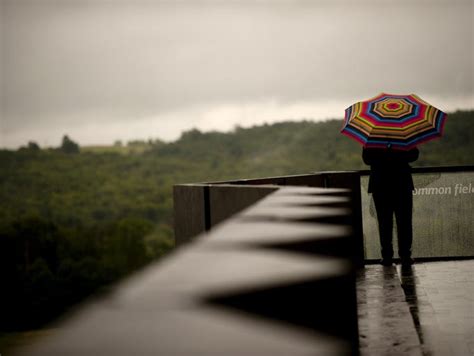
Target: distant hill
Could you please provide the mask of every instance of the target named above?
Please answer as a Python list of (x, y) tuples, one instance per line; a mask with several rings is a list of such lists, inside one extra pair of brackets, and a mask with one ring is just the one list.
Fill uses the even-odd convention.
[[(324, 122), (287, 122), (258, 126), (246, 129), (237, 129), (230, 133), (209, 132), (205, 133), (195, 130), (185, 132), (179, 140), (146, 153), (162, 157), (174, 157), (195, 163), (200, 162), (204, 167), (202, 179), (235, 178), (289, 174), (305, 173), (323, 170), (347, 170), (367, 168), (361, 160), (361, 146), (356, 142), (340, 134), (343, 120), (332, 120)], [(474, 111), (460, 111), (449, 114), (443, 138), (425, 144), (420, 147), (421, 155), (415, 166), (441, 165), (465, 165), (474, 164), (472, 153), (474, 149)]]
[[(0, 328), (21, 329), (41, 324), (98, 288), (112, 282), (167, 252), (172, 246), (172, 185), (180, 183), (309, 173), (324, 170), (350, 170), (368, 168), (361, 162), (361, 145), (338, 133), (342, 125), (341, 119), (322, 122), (287, 122), (236, 129), (230, 133), (187, 131), (176, 142), (166, 143), (159, 141), (136, 142), (131, 145), (116, 144), (108, 147), (78, 147), (69, 137), (59, 149), (40, 149), (34, 142), (17, 151), (0, 150), (0, 269), (7, 287), (2, 292)], [(474, 165), (474, 111), (460, 111), (449, 115), (444, 138), (422, 145), (420, 158), (415, 166), (446, 165)], [(75, 150), (66, 150), (70, 145)]]

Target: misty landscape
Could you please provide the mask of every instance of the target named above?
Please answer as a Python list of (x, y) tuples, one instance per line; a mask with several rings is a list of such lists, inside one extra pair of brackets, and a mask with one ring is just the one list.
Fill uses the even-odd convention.
[[(106, 293), (118, 282), (169, 254), (174, 249), (173, 186), (177, 184), (303, 174), (324, 171), (365, 170), (360, 144), (341, 135), (344, 112), (351, 104), (381, 93), (416, 94), (448, 114), (443, 137), (423, 145), (414, 167), (474, 166), (474, 66), (473, 1), (465, 0), (410, 1), (370, 0), (299, 1), (281, 0), (195, 1), (99, 0), (0, 0), (0, 276), (3, 286), (0, 298), (0, 355), (40, 333), (49, 333), (49, 325), (89, 298)], [(377, 258), (378, 244), (372, 235), (372, 258)]]
[[(231, 133), (187, 131), (176, 142), (166, 143), (159, 140), (119, 142), (112, 146), (82, 147), (68, 136), (63, 137), (62, 145), (56, 148), (42, 148), (32, 141), (16, 150), (0, 150), (0, 255), (2, 278), (9, 287), (2, 294), (1, 326), (5, 330), (16, 331), (39, 327), (82, 299), (166, 254), (173, 248), (173, 233), (172, 188), (173, 184), (308, 173), (327, 170), (347, 170), (368, 169), (362, 162), (360, 145), (340, 135), (341, 119), (317, 123), (309, 121), (290, 122), (236, 129)], [(474, 139), (474, 111), (459, 111), (449, 115), (444, 139), (423, 145), (417, 166), (473, 165)]]

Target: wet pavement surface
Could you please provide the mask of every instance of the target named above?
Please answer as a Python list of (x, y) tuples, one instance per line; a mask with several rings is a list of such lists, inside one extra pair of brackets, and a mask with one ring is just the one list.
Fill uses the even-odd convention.
[(359, 272), (357, 284), (358, 294), (358, 306), (360, 337), (360, 350), (362, 356), (375, 355), (474, 356), (474, 260), (452, 261), (417, 263), (410, 268), (392, 267), (384, 267), (377, 265), (369, 265)]

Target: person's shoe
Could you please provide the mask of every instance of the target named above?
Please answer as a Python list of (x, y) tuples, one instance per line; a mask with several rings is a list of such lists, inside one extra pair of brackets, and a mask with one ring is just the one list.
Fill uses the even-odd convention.
[(387, 267), (393, 266), (393, 260), (388, 258), (383, 258), (385, 259), (382, 259), (380, 263), (381, 263), (382, 266)]
[(415, 262), (413, 258), (409, 257), (404, 257), (402, 258), (401, 259), (401, 265), (407, 267), (405, 266), (410, 266), (414, 264), (414, 262)]

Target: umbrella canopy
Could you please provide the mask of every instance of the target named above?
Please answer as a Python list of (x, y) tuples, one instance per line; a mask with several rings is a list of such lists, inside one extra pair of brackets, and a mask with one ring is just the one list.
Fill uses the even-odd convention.
[(409, 150), (422, 143), (441, 136), (447, 115), (440, 110), (429, 104), (414, 94), (406, 95), (397, 95), (382, 93), (369, 100), (358, 102), (346, 109), (344, 123), (341, 133), (355, 139), (367, 148), (385, 148), (390, 147), (394, 149)]

